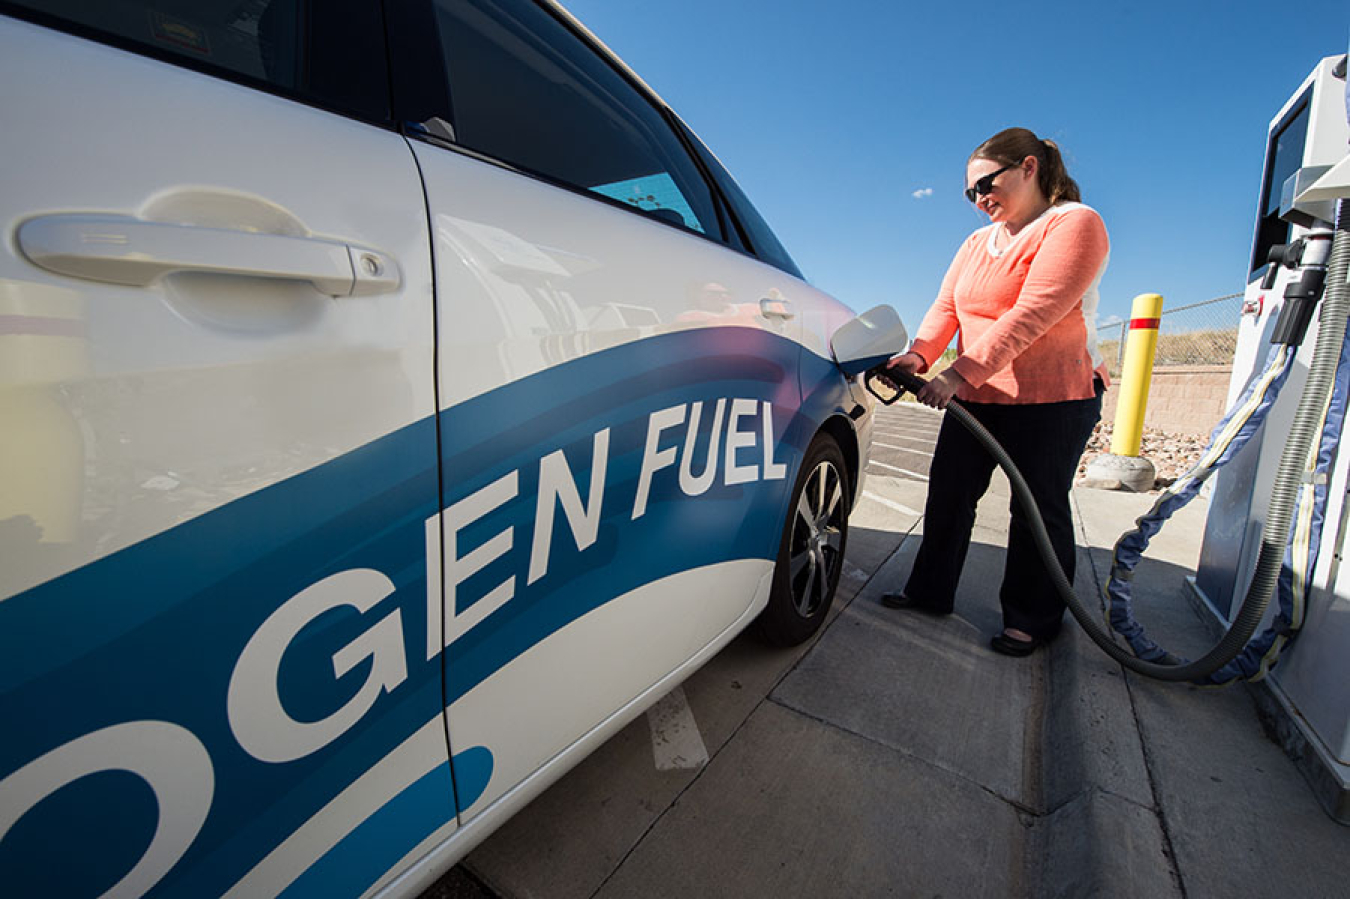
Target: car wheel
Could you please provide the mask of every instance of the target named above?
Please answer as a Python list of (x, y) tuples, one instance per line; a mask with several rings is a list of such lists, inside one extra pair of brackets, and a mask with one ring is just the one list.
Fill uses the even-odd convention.
[(842, 451), (834, 439), (822, 432), (810, 444), (795, 483), (781, 540), (768, 605), (755, 622), (754, 633), (767, 643), (780, 646), (798, 645), (818, 631), (832, 602), (842, 567), (846, 544), (851, 491)]

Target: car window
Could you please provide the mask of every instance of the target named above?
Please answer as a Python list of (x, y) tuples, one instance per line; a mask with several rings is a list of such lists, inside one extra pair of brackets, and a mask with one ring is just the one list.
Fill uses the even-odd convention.
[(524, 170), (597, 193), (667, 221), (721, 240), (721, 230), (710, 188), (662, 113), (615, 69), (551, 14), (528, 0), (436, 0), (435, 13), (449, 80), (450, 110), (440, 117), (451, 121), (455, 143)]
[(190, 3), (172, 0), (22, 0), (0, 4), (0, 11), (32, 15), (40, 21), (142, 53), (215, 73), (228, 73), (324, 105), (376, 119), (387, 116), (388, 87), (378, 6), (367, 0), (315, 3), (304, 0), (200, 0)]
[(787, 273), (799, 278), (803, 278), (801, 271), (763, 218), (726, 169), (708, 149), (690, 132), (686, 131), (686, 138), (695, 149), (732, 210), (740, 226), (745, 229), (747, 238), (751, 245), (750, 250), (755, 256)]

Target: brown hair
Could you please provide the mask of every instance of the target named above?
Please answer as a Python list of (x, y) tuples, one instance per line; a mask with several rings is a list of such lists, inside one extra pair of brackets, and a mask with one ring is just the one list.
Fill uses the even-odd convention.
[(1051, 204), (1067, 201), (1074, 202), (1082, 201), (1078, 185), (1069, 175), (1058, 146), (1054, 141), (1040, 139), (1029, 129), (1014, 127), (1002, 131), (984, 141), (971, 155), (969, 159), (985, 159), (1003, 164), (1019, 164), (1028, 156), (1034, 156), (1039, 160), (1038, 173), (1038, 186)]

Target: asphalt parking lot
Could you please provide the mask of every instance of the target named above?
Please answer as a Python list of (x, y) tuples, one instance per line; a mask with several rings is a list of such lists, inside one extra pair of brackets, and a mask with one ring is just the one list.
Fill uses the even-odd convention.
[(890, 407), (880, 407), (877, 414), (872, 448), (867, 471), (869, 478), (886, 477), (926, 483), (932, 459), (933, 448), (941, 421), (941, 415), (925, 407), (910, 403), (903, 403)]

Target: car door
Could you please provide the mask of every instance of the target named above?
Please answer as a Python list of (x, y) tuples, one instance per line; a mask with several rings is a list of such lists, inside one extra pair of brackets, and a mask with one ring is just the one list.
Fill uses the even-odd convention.
[[(660, 107), (624, 72), (581, 37), (558, 8), (525, 0), (473, 0), (404, 5), (394, 30), (427, 40), (396, 49), (396, 87), (419, 139), (413, 143), (426, 186), (436, 261), (444, 520), (447, 717), (463, 807), (474, 816), (746, 619), (768, 588), (794, 466), (813, 430), (799, 413), (800, 314), (793, 300), (811, 289), (792, 276), (749, 256), (703, 170)], [(458, 763), (472, 751), (479, 763), (470, 770)]]
[(390, 125), (382, 23), (375, 3), (228, 2), (7, 3), (0, 18), (0, 229), (0, 722), (0, 880), (13, 895), (272, 895), (289, 887), (321, 896), (363, 890), (457, 827), (443, 725), (440, 661), (427, 658), (428, 573), (440, 568), (430, 241), (420, 177), (405, 140)]

